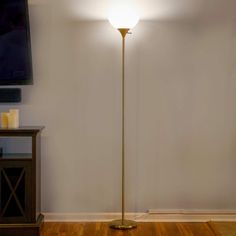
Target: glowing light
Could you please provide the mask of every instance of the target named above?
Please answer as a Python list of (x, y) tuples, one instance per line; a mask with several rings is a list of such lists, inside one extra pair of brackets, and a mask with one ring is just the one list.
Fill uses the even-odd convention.
[(131, 29), (135, 27), (139, 20), (139, 17), (136, 11), (126, 6), (121, 6), (111, 9), (108, 17), (109, 21), (114, 28), (119, 29)]

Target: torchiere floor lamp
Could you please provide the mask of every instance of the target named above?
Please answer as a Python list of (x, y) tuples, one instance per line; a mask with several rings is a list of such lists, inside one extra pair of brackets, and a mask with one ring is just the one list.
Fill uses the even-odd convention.
[(122, 218), (119, 220), (115, 220), (110, 223), (110, 227), (114, 229), (122, 229), (120, 230), (131, 229), (137, 227), (137, 225), (135, 221), (127, 220), (125, 218), (125, 38), (130, 29), (134, 27), (138, 22), (139, 18), (135, 12), (126, 9), (122, 9), (119, 13), (119, 9), (116, 9), (115, 11), (110, 14), (109, 19), (110, 23), (112, 24), (114, 28), (118, 29), (121, 34), (122, 38)]

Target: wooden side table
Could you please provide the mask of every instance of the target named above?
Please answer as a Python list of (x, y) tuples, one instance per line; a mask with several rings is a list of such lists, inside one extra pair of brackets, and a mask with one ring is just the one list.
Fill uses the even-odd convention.
[(41, 163), (40, 150), (41, 132), (44, 127), (21, 127), (17, 129), (0, 129), (0, 148), (1, 146), (1, 140), (7, 143), (11, 138), (18, 139), (22, 137), (28, 137), (30, 141), (31, 153), (14, 153), (14, 150), (10, 150), (6, 153), (4, 153), (4, 149), (1, 157), (0, 158), (0, 236), (39, 236), (43, 221), (43, 216), (41, 213), (41, 200), (40, 181)]

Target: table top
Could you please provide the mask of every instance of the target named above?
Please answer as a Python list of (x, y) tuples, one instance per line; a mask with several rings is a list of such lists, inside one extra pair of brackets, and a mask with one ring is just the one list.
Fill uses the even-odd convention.
[(5, 134), (20, 134), (24, 133), (25, 134), (29, 133), (29, 134), (41, 132), (44, 128), (44, 126), (22, 126), (18, 128), (0, 128), (0, 135), (4, 133)]

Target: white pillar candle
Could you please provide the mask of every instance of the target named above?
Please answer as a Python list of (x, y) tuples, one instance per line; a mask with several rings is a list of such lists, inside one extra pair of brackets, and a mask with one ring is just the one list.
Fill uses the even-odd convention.
[(9, 113), (6, 112), (2, 112), (1, 115), (1, 128), (8, 128), (8, 117)]
[(17, 109), (11, 109), (9, 110), (8, 121), (8, 127), (11, 128), (19, 128), (19, 110)]

